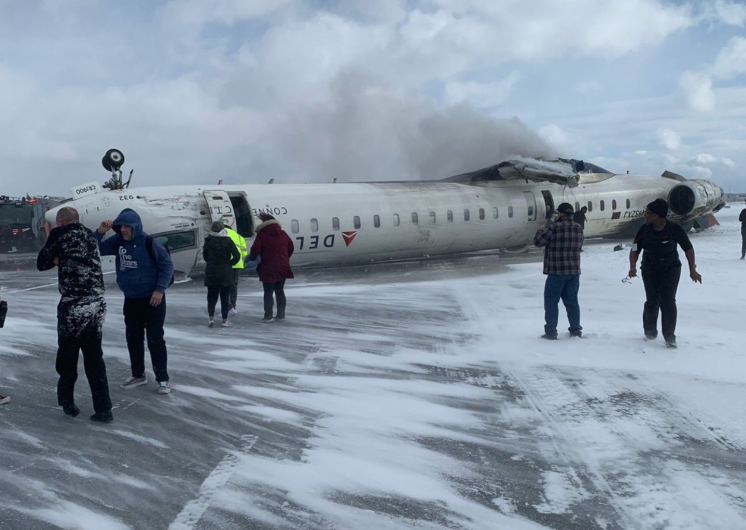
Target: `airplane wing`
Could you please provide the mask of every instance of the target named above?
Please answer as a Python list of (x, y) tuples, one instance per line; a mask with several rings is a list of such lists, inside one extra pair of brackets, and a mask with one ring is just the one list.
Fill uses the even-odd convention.
[(447, 181), (469, 183), (493, 180), (526, 180), (534, 182), (550, 182), (575, 188), (578, 184), (578, 174), (588, 169), (582, 161), (560, 159), (548, 161), (537, 159), (526, 158), (509, 160), (490, 167), (444, 179)]

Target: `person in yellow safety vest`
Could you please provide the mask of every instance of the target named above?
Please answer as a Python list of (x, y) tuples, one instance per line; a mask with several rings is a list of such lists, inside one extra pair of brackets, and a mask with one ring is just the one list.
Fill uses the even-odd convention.
[(236, 246), (242, 258), (233, 267), (233, 283), (230, 292), (230, 306), (229, 315), (233, 317), (237, 312), (236, 308), (237, 304), (237, 290), (240, 270), (244, 268), (244, 259), (247, 257), (248, 253), (245, 239), (239, 234), (224, 223), (226, 233)]

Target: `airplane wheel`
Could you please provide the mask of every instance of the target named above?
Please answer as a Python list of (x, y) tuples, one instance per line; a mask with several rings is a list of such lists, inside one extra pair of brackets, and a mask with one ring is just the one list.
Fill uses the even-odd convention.
[(124, 156), (122, 152), (116, 149), (111, 149), (107, 151), (102, 160), (102, 164), (105, 169), (110, 172), (119, 170), (119, 169), (123, 164), (125, 160)]

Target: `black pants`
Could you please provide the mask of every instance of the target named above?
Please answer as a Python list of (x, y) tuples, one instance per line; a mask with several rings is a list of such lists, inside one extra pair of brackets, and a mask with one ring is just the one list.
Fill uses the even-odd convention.
[(659, 309), (661, 314), (661, 328), (665, 340), (675, 340), (675, 332), (677, 320), (676, 294), (681, 274), (681, 265), (669, 269), (660, 271), (643, 269), (642, 274), (646, 295), (643, 316), (643, 326), (646, 334), (657, 335), (657, 324)]
[(226, 286), (212, 285), (208, 287), (207, 297), (208, 307), (208, 314), (210, 318), (213, 318), (217, 301), (219, 296), (221, 303), (221, 312), (223, 320), (227, 320), (230, 307), (230, 297), (232, 286)]
[(56, 361), (56, 370), (59, 375), (57, 393), (59, 406), (68, 406), (74, 404), (74, 388), (78, 375), (77, 369), (79, 353), (82, 349), (84, 361), (84, 368), (92, 396), (94, 411), (98, 412), (111, 411), (112, 405), (109, 394), (108, 383), (105, 364), (103, 358), (101, 321), (96, 321), (84, 329), (79, 336), (62, 335), (58, 323), (58, 349)]
[(237, 297), (238, 289), (239, 273), (240, 269), (235, 269), (234, 267), (233, 272), (233, 283), (230, 288), (230, 307), (234, 309), (237, 307)]
[(264, 318), (269, 319), (273, 318), (273, 307), (274, 303), (273, 298), (273, 293), (277, 300), (277, 313), (276, 318), (281, 319), (285, 318), (286, 300), (284, 289), (285, 279), (278, 282), (272, 283), (263, 282), (264, 296)]
[(742, 258), (746, 256), (746, 229), (742, 228), (741, 232), (742, 240), (742, 249), (741, 247)]
[(164, 335), (164, 326), (167, 308), (166, 303), (166, 295), (157, 307), (150, 306), (151, 297), (137, 298), (125, 298), (123, 310), (126, 330), (126, 340), (130, 358), (132, 374), (133, 377), (141, 377), (145, 376), (144, 351), (144, 342), (147, 334), (147, 343), (151, 358), (154, 374), (158, 382), (169, 381), (167, 370), (167, 350)]

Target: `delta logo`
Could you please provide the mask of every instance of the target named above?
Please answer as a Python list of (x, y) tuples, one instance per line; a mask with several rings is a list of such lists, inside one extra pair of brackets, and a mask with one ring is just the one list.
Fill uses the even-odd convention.
[(349, 231), (347, 232), (342, 232), (342, 235), (346, 246), (349, 247), (352, 242), (355, 238), (358, 232), (354, 231)]

